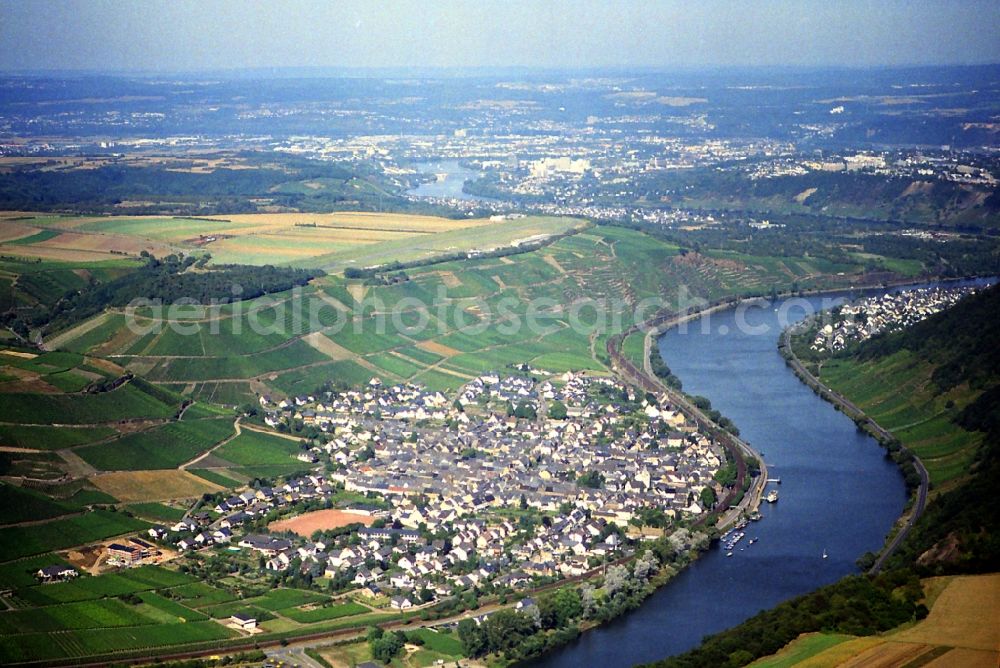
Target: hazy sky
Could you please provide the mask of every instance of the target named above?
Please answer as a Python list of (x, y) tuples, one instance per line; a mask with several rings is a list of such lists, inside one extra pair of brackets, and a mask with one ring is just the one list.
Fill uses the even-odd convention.
[(616, 2), (593, 0), (522, 0), (307, 2), (303, 1), (123, 0), (0, 0), (0, 70), (76, 69), (165, 71), (275, 67), (422, 67), (509, 66), (554, 67), (651, 66), (659, 68), (724, 65), (835, 65), (858, 66), (1000, 62), (1000, 0), (735, 0), (729, 3), (709, 0)]

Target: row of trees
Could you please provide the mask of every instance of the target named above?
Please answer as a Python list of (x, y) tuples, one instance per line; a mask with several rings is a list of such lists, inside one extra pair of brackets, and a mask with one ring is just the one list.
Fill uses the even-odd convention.
[[(505, 609), (489, 614), (484, 620), (466, 619), (458, 624), (458, 635), (467, 656), (477, 658), (496, 653), (509, 661), (517, 661), (536, 656), (573, 639), (580, 633), (580, 625), (586, 621), (601, 622), (609, 620), (637, 607), (653, 589), (652, 579), (664, 565), (675, 560), (679, 554), (692, 546), (693, 536), (683, 529), (675, 536), (660, 539), (629, 564), (610, 565), (598, 587), (588, 582), (580, 586), (566, 586), (540, 596), (533, 604), (527, 600), (521, 609)], [(700, 547), (707, 545), (707, 539), (703, 537), (693, 541)]]
[(61, 329), (96, 315), (108, 307), (125, 307), (140, 298), (169, 305), (175, 303), (220, 304), (251, 299), (305, 285), (309, 280), (324, 273), (320, 270), (266, 266), (222, 265), (208, 271), (187, 271), (199, 259), (193, 256), (182, 258), (171, 254), (160, 260), (143, 250), (144, 266), (106, 282), (92, 282), (82, 289), (65, 294), (53, 304), (29, 312), (9, 314), (7, 324), (25, 336), (31, 329)]

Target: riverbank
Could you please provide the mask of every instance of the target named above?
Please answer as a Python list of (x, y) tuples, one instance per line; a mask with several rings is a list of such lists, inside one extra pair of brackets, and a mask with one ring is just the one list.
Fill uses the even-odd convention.
[[(866, 431), (884, 447), (888, 448), (893, 443), (899, 443), (895, 436), (880, 425), (850, 400), (825, 385), (803, 365), (795, 353), (791, 338), (793, 333), (799, 328), (807, 326), (808, 320), (785, 330), (779, 340), (778, 348), (786, 363), (800, 380), (808, 386), (819, 396), (832, 404), (849, 417), (862, 429)], [(904, 517), (902, 527), (893, 534), (868, 571), (872, 574), (877, 574), (881, 569), (885, 561), (894, 552), (909, 533), (925, 509), (930, 483), (928, 472), (922, 461), (915, 455), (903, 446), (899, 445), (900, 450), (908, 454), (920, 478), (920, 482), (915, 491), (910, 509)]]
[(710, 424), (715, 432), (725, 434), (723, 440), (734, 450), (737, 457), (738, 475), (731, 494), (726, 497), (725, 501), (731, 500), (738, 490), (742, 490), (747, 470), (746, 458), (754, 458), (758, 463), (758, 474), (735, 507), (728, 508), (718, 520), (715, 527), (720, 531), (724, 531), (758, 510), (762, 501), (768, 478), (767, 466), (762, 455), (740, 438), (723, 429), (713, 421), (709, 419), (701, 409), (693, 405), (683, 393), (668, 386), (652, 372), (651, 361), (652, 342), (668, 330), (693, 320), (730, 308), (736, 308), (745, 300), (740, 300), (734, 305), (727, 303), (711, 306), (697, 312), (680, 315), (650, 327), (644, 338), (644, 350), (643, 365), (646, 376), (666, 394), (672, 401), (698, 417), (702, 424)]

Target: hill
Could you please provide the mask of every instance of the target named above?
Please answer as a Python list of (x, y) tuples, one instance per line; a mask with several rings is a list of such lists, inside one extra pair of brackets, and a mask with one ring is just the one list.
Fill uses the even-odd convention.
[[(841, 644), (853, 636), (870, 636), (926, 616), (934, 598), (933, 578), (920, 581), (919, 577), (947, 574), (991, 573), (1000, 570), (1000, 522), (990, 502), (1000, 483), (1000, 368), (996, 343), (1000, 328), (1000, 285), (961, 300), (956, 306), (903, 331), (874, 338), (830, 362), (834, 374), (824, 368), (823, 381), (853, 379), (833, 387), (879, 419), (879, 407), (886, 410), (890, 399), (877, 389), (883, 383), (888, 390), (894, 411), (922, 413), (941, 431), (942, 442), (961, 441), (970, 444), (964, 471), (939, 488), (925, 512), (879, 575), (850, 576), (834, 584), (762, 612), (738, 626), (705, 639), (700, 648), (653, 664), (659, 668), (731, 665), (744, 665), (795, 642), (763, 665), (795, 665), (808, 659), (811, 665), (833, 665), (875, 645), (862, 642), (846, 656)], [(891, 431), (910, 446), (919, 433), (907, 427)], [(932, 645), (963, 647), (938, 633)], [(827, 653), (831, 663), (815, 662)]]

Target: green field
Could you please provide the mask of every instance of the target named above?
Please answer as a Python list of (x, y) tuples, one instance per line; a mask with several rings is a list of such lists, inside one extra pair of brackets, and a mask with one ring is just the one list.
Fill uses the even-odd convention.
[(48, 633), (37, 633), (0, 637), (0, 663), (9, 663), (28, 660), (51, 660), (82, 657), (135, 649), (161, 647), (225, 639), (235, 636), (236, 632), (212, 621), (202, 621), (115, 628), (99, 628), (75, 631)]
[(54, 500), (38, 491), (16, 487), (5, 483), (0, 483), (0, 508), (3, 508), (3, 516), (0, 524), (10, 524), (51, 518), (79, 511), (80, 507), (73, 504)]
[(193, 608), (198, 608), (230, 602), (236, 597), (226, 591), (212, 587), (202, 582), (192, 582), (174, 587), (169, 590), (172, 596), (185, 606)]
[(130, 418), (167, 418), (175, 412), (176, 406), (166, 403), (159, 397), (154, 396), (144, 389), (139, 389), (136, 383), (130, 383), (111, 392), (89, 395), (41, 395), (30, 393), (11, 393), (3, 395), (3, 400), (0, 404), (0, 421), (27, 424), (50, 424), (57, 423), (72, 424), (105, 423)]
[(239, 485), (239, 482), (220, 473), (213, 470), (192, 468), (188, 471), (204, 479), (224, 487), (231, 488)]
[(356, 603), (351, 602), (347, 603), (314, 608), (309, 610), (289, 609), (282, 610), (282, 615), (300, 623), (310, 623), (333, 620), (360, 614), (370, 611), (366, 607)]
[(454, 656), (462, 656), (463, 652), (460, 640), (452, 633), (436, 631), (428, 628), (423, 628), (412, 631), (411, 634), (421, 638), (424, 642), (424, 648), (443, 654)]
[(189, 585), (197, 582), (192, 578), (182, 573), (172, 571), (156, 566), (144, 566), (119, 573), (108, 573), (93, 577), (81, 577), (72, 581), (35, 586), (17, 590), (15, 595), (17, 599), (39, 606), (90, 600), (157, 589)]
[(275, 589), (260, 597), (246, 599), (244, 602), (265, 610), (275, 611), (310, 604), (320, 603), (329, 600), (327, 596), (316, 592), (296, 589)]
[(904, 350), (877, 361), (861, 363), (853, 359), (832, 358), (823, 365), (820, 377), (825, 384), (848, 397), (879, 424), (892, 432), (921, 459), (927, 469), (932, 483), (937, 486), (949, 483), (966, 475), (983, 438), (982, 434), (967, 431), (954, 424), (953, 419), (976, 395), (965, 383), (943, 394), (937, 393), (931, 380), (934, 366)]
[(0, 528), (0, 552), (7, 560), (73, 546), (136, 530), (147, 528), (149, 524), (122, 514), (103, 510), (95, 510), (84, 515), (61, 519), (57, 519), (38, 525)]
[(38, 555), (0, 564), (0, 589), (17, 589), (24, 588), (38, 584), (34, 574), (41, 568), (52, 565), (65, 565), (69, 564), (61, 557), (52, 553)]
[(151, 502), (127, 505), (127, 509), (135, 515), (148, 520), (164, 522), (174, 522), (182, 519), (186, 512), (182, 509), (160, 503)]
[(170, 469), (192, 459), (234, 433), (232, 423), (228, 418), (173, 422), (129, 435), (107, 443), (79, 448), (77, 454), (97, 469), (107, 471), (153, 469)]
[(242, 434), (215, 451), (215, 455), (225, 460), (244, 466), (277, 465), (291, 464), (295, 462), (294, 457), (301, 451), (297, 442), (288, 439), (248, 430), (244, 430)]
[(114, 429), (107, 427), (63, 427), (8, 425), (0, 425), (0, 442), (4, 445), (21, 448), (55, 450), (72, 447), (104, 439), (112, 436), (117, 433)]

